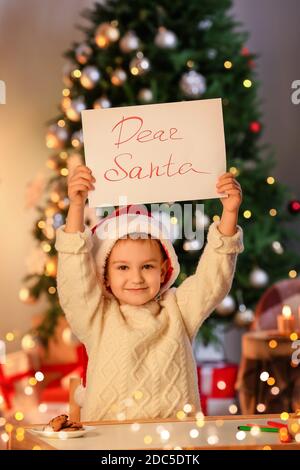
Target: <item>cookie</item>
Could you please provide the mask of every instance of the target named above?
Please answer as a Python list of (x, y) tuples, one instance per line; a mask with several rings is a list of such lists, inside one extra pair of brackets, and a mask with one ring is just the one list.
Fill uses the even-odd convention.
[(51, 426), (52, 430), (56, 432), (61, 430), (65, 424), (68, 420), (68, 416), (63, 414), (64, 415), (60, 415), (50, 420), (49, 425)]

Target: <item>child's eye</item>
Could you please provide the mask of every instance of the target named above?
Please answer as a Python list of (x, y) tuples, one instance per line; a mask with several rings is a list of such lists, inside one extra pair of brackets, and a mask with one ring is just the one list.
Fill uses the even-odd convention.
[(154, 267), (153, 266), (149, 264), (146, 264), (143, 266), (147, 268), (145, 269), (149, 269), (150, 267), (150, 269)]
[(120, 265), (120, 267), (119, 265), (117, 269), (119, 270), (123, 270), (123, 271), (127, 269), (128, 267), (125, 265)]

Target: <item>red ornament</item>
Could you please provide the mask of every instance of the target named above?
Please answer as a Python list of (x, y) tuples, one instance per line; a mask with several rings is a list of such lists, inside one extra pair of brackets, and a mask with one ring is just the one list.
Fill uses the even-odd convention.
[(250, 54), (250, 52), (248, 48), (247, 47), (243, 47), (241, 51), (241, 55), (245, 56), (249, 56)]
[(249, 129), (250, 127), (251, 132), (256, 133), (260, 132), (261, 128), (261, 126), (259, 122), (255, 121), (251, 123), (250, 124)]
[(291, 200), (288, 205), (288, 209), (291, 214), (299, 214), (300, 212), (300, 201), (298, 200)]

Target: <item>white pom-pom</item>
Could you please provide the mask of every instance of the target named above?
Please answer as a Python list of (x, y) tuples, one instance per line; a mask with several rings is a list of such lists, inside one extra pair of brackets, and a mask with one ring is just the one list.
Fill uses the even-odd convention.
[(85, 392), (86, 390), (84, 386), (80, 384), (75, 390), (74, 395), (74, 399), (78, 405), (78, 406), (83, 407), (85, 396)]

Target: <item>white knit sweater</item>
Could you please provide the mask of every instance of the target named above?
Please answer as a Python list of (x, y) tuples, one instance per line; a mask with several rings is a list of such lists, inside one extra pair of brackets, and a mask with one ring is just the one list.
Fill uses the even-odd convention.
[(188, 403), (192, 405), (194, 412), (200, 411), (200, 405), (195, 362), (193, 357), (192, 342), (202, 323), (228, 293), (231, 287), (238, 253), (243, 252), (243, 239), (241, 227), (233, 237), (225, 237), (219, 232), (216, 221), (209, 228), (206, 246), (201, 257), (195, 274), (185, 279), (177, 289), (171, 288), (163, 294), (160, 300), (153, 300), (139, 307), (128, 305), (120, 305), (116, 298), (109, 299), (102, 294), (102, 290), (96, 275), (94, 261), (91, 251), (93, 242), (91, 232), (87, 227), (83, 233), (66, 233), (63, 226), (57, 230), (56, 248), (58, 252), (58, 266), (57, 285), (60, 302), (73, 332), (86, 347), (89, 358), (87, 376), (87, 388), (82, 413), (82, 420), (117, 419), (121, 417), (131, 419), (174, 417)]

